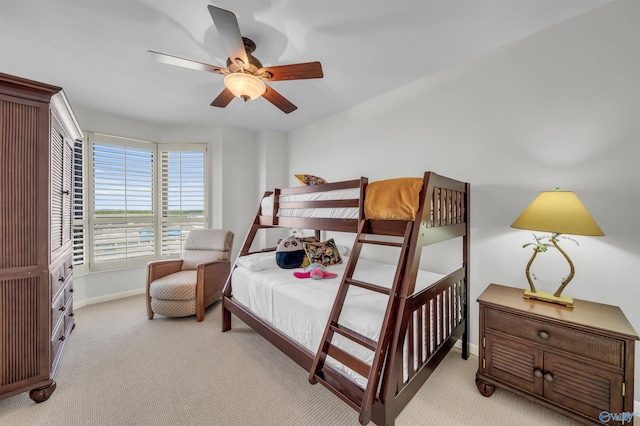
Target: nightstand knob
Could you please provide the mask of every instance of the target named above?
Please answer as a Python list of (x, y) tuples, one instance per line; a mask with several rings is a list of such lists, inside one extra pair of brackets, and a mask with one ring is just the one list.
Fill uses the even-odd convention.
[(553, 377), (551, 373), (548, 373), (544, 374), (544, 380), (550, 383), (554, 382), (553, 381)]
[(543, 374), (541, 370), (536, 368), (537, 369), (534, 369), (533, 373), (536, 378), (542, 378), (543, 376)]
[(539, 331), (538, 336), (542, 339), (546, 340), (549, 339), (549, 333), (545, 331)]

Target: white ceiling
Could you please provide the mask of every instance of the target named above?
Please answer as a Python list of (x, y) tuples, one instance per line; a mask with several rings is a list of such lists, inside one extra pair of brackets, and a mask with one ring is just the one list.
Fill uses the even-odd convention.
[[(0, 0), (0, 71), (63, 87), (72, 105), (144, 122), (168, 125), (225, 125), (251, 130), (271, 129), (286, 132), (350, 107), (434, 72), (605, 4), (608, 0), (388, 0), (260, 0)], [(223, 76), (159, 63), (150, 58), (148, 49), (224, 67), (227, 55), (206, 7), (209, 3), (235, 12), (243, 36), (253, 39), (258, 47), (253, 54), (267, 66), (320, 60), (324, 71), (324, 79), (274, 82), (270, 85), (297, 106), (298, 110), (286, 115), (262, 98), (247, 103), (235, 98), (226, 109), (211, 107), (210, 103), (224, 87)]]

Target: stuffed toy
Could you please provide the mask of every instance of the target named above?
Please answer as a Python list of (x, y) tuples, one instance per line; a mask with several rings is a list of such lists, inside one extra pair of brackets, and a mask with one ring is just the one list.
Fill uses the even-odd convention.
[(302, 279), (307, 278), (318, 279), (333, 278), (337, 277), (336, 273), (327, 272), (326, 268), (322, 264), (318, 264), (314, 263), (306, 267), (304, 271), (297, 271), (293, 273), (294, 277)]
[(278, 241), (278, 245), (275, 252), (276, 258), (276, 262), (279, 267), (286, 269), (294, 269), (300, 267), (307, 256), (300, 239), (295, 237), (288, 237)]

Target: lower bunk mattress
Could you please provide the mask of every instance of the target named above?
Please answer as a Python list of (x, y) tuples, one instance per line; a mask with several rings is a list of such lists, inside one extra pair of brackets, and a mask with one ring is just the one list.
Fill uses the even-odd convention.
[[(235, 300), (249, 309), (259, 318), (269, 323), (313, 353), (317, 351), (347, 263), (348, 258), (343, 255), (343, 263), (331, 266), (326, 269), (339, 275), (335, 278), (315, 280), (311, 279), (300, 279), (293, 276), (294, 269), (283, 269), (277, 266), (274, 252), (269, 252), (240, 257), (232, 277), (232, 294)], [(378, 339), (389, 296), (356, 287), (351, 285), (340, 318), (340, 323), (361, 334), (374, 340)], [(396, 266), (359, 258), (353, 279), (391, 288)], [(373, 361), (373, 352), (339, 335), (334, 335), (332, 343), (369, 364)], [(428, 287), (445, 276), (427, 271), (419, 271), (416, 284), (416, 292)], [(360, 386), (365, 388), (367, 380), (347, 367), (328, 357), (327, 362), (348, 376)]]

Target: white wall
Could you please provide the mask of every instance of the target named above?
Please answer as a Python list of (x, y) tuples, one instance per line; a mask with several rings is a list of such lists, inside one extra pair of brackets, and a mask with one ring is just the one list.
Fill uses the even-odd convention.
[[(478, 344), (477, 297), (491, 282), (516, 287), (527, 288), (524, 270), (532, 251), (520, 247), (531, 239), (529, 232), (510, 228), (512, 222), (540, 191), (558, 187), (576, 192), (605, 233), (606, 237), (575, 237), (580, 245), (562, 243), (576, 265), (576, 276), (564, 293), (575, 297), (619, 306), (640, 333), (640, 280), (637, 275), (640, 268), (640, 174), (638, 164), (640, 157), (640, 10), (638, 2), (624, 1), (611, 4), (456, 66), (291, 133), (289, 137), (290, 174), (304, 172), (319, 175), (331, 181), (367, 176), (372, 180), (404, 176), (420, 176), (428, 170), (472, 183), (471, 308), (471, 343)], [(552, 252), (540, 257), (539, 273), (550, 280), (559, 279), (568, 267), (553, 266)], [(640, 390), (640, 357), (636, 357), (635, 388)]]
[[(277, 140), (277, 135), (257, 135), (251, 132), (221, 127), (177, 127), (159, 126), (73, 107), (74, 112), (83, 130), (158, 142), (187, 143), (207, 143), (210, 159), (210, 226), (229, 229), (235, 233), (233, 255), (237, 255), (247, 230), (255, 214), (259, 197), (264, 191), (260, 180), (269, 175), (266, 169), (260, 175), (258, 166), (264, 161), (257, 144), (272, 140), (280, 145), (279, 151), (283, 151), (286, 146), (283, 135)], [(76, 307), (145, 292), (146, 267), (133, 268), (74, 276), (74, 300)], [(286, 173), (286, 168), (280, 165), (281, 173)]]

